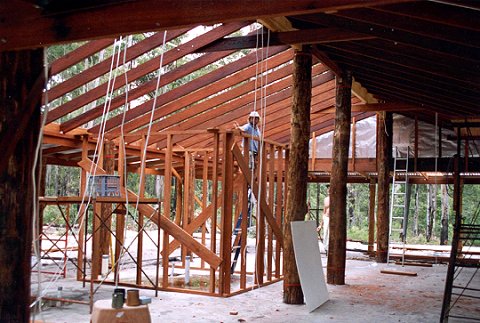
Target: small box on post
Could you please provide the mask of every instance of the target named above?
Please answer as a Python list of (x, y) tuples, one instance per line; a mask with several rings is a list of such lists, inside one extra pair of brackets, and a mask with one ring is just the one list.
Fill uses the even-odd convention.
[(97, 175), (89, 177), (89, 186), (88, 184), (89, 192), (93, 198), (98, 196), (103, 197), (120, 197), (120, 176), (116, 175)]

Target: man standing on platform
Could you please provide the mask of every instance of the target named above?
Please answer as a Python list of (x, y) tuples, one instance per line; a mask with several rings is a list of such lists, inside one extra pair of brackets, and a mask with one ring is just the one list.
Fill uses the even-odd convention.
[[(240, 126), (235, 122), (234, 124), (236, 129), (240, 130), (245, 133), (254, 137), (260, 137), (261, 135), (260, 128), (259, 130), (258, 124), (260, 120), (260, 114), (256, 111), (252, 111), (249, 115), (248, 122), (242, 126)], [(259, 150), (259, 144), (257, 140), (250, 138), (249, 139), (250, 168), (254, 168), (255, 164)]]

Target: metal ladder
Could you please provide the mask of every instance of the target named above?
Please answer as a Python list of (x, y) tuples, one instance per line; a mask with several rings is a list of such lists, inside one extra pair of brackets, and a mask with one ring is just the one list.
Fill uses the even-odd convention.
[[(397, 147), (395, 147), (394, 161), (393, 180), (391, 192), (390, 207), (389, 236), (389, 244), (387, 258), (387, 262), (390, 263), (392, 255), (393, 244), (401, 244), (402, 248), (402, 265), (404, 264), (405, 256), (405, 248), (409, 207), (409, 193), (410, 187), (408, 183), (408, 172), (410, 149), (407, 145), (407, 152), (406, 157), (401, 157)], [(403, 179), (401, 181), (399, 175), (402, 175)]]
[(464, 223), (464, 218), (459, 214), (456, 216), (448, 271), (446, 279), (443, 303), (440, 322), (448, 322), (449, 318), (468, 321), (480, 321), (480, 314), (468, 307), (461, 306), (466, 303), (475, 302), (480, 298), (480, 261), (475, 254), (475, 252), (470, 248), (480, 241), (480, 215), (479, 202), (477, 209), (471, 223)]

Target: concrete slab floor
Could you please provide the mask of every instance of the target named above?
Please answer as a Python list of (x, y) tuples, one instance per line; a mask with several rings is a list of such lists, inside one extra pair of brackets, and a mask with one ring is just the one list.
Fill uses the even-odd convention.
[[(382, 264), (364, 260), (347, 260), (346, 275), (346, 285), (340, 286), (327, 285), (331, 300), (310, 314), (304, 305), (288, 305), (283, 303), (282, 282), (228, 298), (210, 297), (170, 292), (159, 292), (159, 296), (155, 298), (155, 292), (150, 290), (141, 290), (139, 295), (153, 298), (149, 306), (152, 322), (226, 322), (400, 322), (438, 322), (440, 317), (447, 265), (433, 265), (433, 267), (405, 267)], [(48, 307), (34, 317), (41, 322), (89, 322), (90, 318), (89, 309), (87, 305), (70, 304), (59, 307)], [(381, 269), (401, 270), (417, 272), (418, 276), (414, 277), (380, 274)], [(111, 299), (113, 286), (102, 286), (94, 299)], [(480, 305), (473, 302), (467, 310), (472, 311), (480, 311)], [(77, 283), (78, 292), (82, 294), (81, 283)], [(83, 293), (88, 295), (88, 285)], [(326, 261), (323, 257), (322, 261), (325, 267)]]

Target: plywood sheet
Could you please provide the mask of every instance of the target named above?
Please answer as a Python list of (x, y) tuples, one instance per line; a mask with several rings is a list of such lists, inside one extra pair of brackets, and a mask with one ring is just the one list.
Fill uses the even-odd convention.
[(316, 229), (316, 225), (314, 221), (293, 221), (291, 225), (292, 236), (296, 262), (299, 275), (300, 281), (304, 295), (307, 308), (310, 312), (314, 310), (326, 302), (329, 298), (328, 292), (323, 271), (321, 256), (318, 241)]

